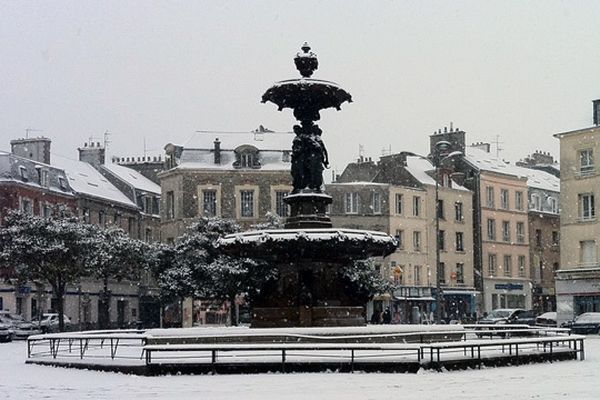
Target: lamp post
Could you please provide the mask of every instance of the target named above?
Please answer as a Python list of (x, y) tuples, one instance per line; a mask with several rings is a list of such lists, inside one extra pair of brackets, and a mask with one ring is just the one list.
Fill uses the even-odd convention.
[(436, 303), (435, 322), (439, 324), (442, 319), (442, 313), (443, 295), (441, 285), (444, 278), (440, 265), (440, 232), (439, 225), (440, 219), (439, 196), (439, 166), (445, 161), (456, 156), (462, 155), (462, 152), (456, 151), (446, 155), (446, 151), (450, 148), (451, 144), (446, 141), (440, 141), (435, 144), (435, 150), (432, 159), (435, 169), (435, 247), (436, 251), (435, 255), (436, 269)]

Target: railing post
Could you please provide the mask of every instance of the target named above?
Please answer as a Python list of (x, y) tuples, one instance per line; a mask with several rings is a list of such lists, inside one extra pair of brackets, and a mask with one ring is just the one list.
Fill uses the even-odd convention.
[(518, 343), (516, 343), (515, 346), (516, 362), (518, 366), (519, 364), (519, 352)]
[(216, 350), (213, 349), (211, 352), (212, 352), (212, 358), (211, 365), (212, 373), (215, 374), (216, 374), (216, 365), (215, 367), (216, 359)]
[[(351, 352), (351, 371), (353, 374), (354, 370), (354, 349), (352, 349)], [(418, 353), (418, 357), (419, 359), (420, 350)]]
[(584, 340), (582, 339), (579, 340), (580, 344), (580, 359), (582, 362), (585, 358), (584, 347)]
[(282, 372), (285, 372), (285, 368), (286, 354), (286, 350), (284, 349), (282, 349)]

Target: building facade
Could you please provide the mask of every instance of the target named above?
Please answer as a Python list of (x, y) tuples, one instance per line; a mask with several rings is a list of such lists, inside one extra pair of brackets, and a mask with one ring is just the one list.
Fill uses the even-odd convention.
[(290, 170), (291, 164), (291, 148), (292, 134), (261, 131), (243, 133), (213, 132), (197, 133), (185, 147), (168, 144), (165, 149), (168, 169), (159, 174), (161, 185), (161, 226), (163, 242), (172, 242), (184, 233), (189, 225), (200, 217), (219, 217), (236, 220), (245, 229), (264, 221), (268, 212), (273, 213), (283, 217), (287, 216), (288, 210), (283, 200), (292, 190)]
[(600, 153), (600, 126), (556, 134), (560, 141), (560, 172), (561, 186), (560, 201), (562, 210), (560, 216), (560, 266), (556, 274), (556, 289), (557, 317), (560, 323), (566, 321), (584, 312), (593, 311), (600, 311), (600, 265), (598, 257), (598, 246), (600, 234), (600, 226), (595, 209), (595, 198), (600, 195), (600, 175), (594, 161)]

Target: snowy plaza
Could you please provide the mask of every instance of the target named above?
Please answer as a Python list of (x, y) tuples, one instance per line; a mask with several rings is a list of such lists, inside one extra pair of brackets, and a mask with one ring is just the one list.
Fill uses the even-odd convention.
[(423, 399), (435, 397), (446, 399), (543, 399), (547, 400), (568, 398), (581, 400), (597, 399), (600, 388), (598, 373), (600, 366), (600, 337), (593, 335), (586, 338), (586, 359), (582, 361), (571, 361), (446, 372), (422, 371), (416, 374), (358, 373), (321, 373), (226, 375), (168, 376), (144, 377), (115, 373), (56, 368), (25, 364), (26, 354), (26, 343), (17, 341), (0, 345), (0, 393), (3, 399), (11, 400), (32, 399), (194, 399), (356, 399)]

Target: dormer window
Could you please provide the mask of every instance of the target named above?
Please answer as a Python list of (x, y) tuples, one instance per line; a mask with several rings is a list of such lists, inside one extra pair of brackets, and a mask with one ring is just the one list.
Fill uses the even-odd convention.
[(43, 187), (48, 187), (48, 171), (46, 170), (42, 170), (40, 171), (39, 172), (40, 176), (39, 174), (40, 185)]
[(67, 186), (66, 179), (64, 177), (60, 176), (58, 178), (59, 186), (61, 190), (65, 191), (67, 190)]
[(233, 164), (234, 168), (250, 168), (257, 169), (261, 167), (260, 162), (259, 152), (257, 148), (253, 146), (249, 145), (242, 145), (234, 150), (236, 160)]
[(21, 176), (22, 181), (26, 182), (30, 179), (29, 178), (28, 172), (25, 166), (20, 166), (19, 168), (20, 174), (20, 178)]

